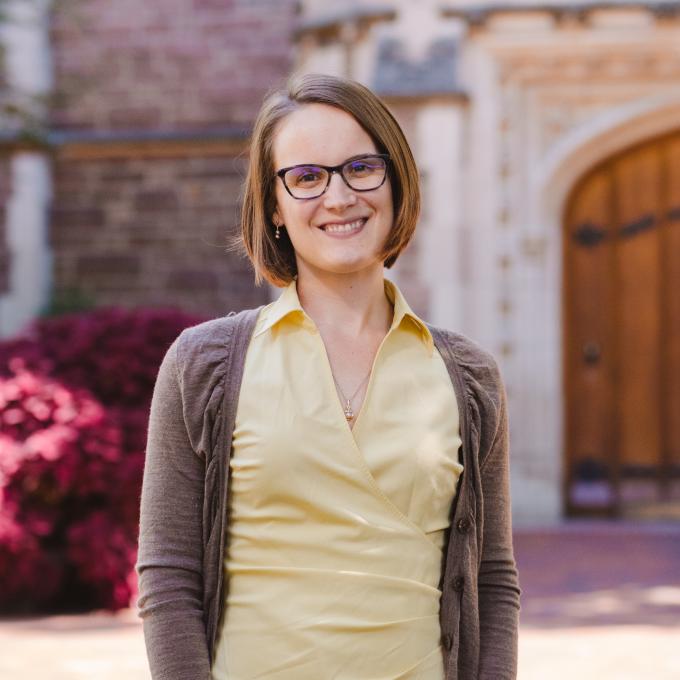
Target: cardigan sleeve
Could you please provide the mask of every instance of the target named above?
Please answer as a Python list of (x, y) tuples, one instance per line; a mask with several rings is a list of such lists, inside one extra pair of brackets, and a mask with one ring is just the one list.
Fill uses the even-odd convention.
[(509, 437), (506, 393), (496, 365), (494, 367), (500, 392), (498, 423), (488, 454), (480, 463), (481, 482), (483, 491), (483, 530), (482, 549), (478, 579), (480, 635), (479, 680), (515, 680), (517, 672), (517, 658), (520, 592), (512, 542), (509, 473)]
[(138, 555), (135, 567), (139, 583), (138, 604), (152, 680), (209, 680), (211, 676), (207, 638), (204, 624), (202, 562), (203, 558), (202, 531), (202, 511), (204, 488), (204, 460), (191, 447), (184, 420), (178, 351), (181, 335), (167, 351), (158, 373), (151, 404), (141, 498)]

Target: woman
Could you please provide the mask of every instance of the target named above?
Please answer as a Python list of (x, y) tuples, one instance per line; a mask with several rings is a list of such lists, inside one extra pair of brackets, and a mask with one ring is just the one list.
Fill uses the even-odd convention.
[(511, 538), (508, 469), (508, 426), (505, 393), (494, 358), (464, 336), (430, 326), (413, 313), (397, 286), (382, 277), (412, 237), (419, 211), (418, 172), (403, 133), (384, 105), (359, 83), (323, 75), (306, 75), (266, 99), (254, 127), (243, 203), (242, 240), (259, 282), (265, 279), (285, 289), (276, 302), (186, 329), (171, 346), (160, 369), (152, 401), (142, 496), (138, 563), (140, 611), (153, 678), (167, 680), (326, 679), (515, 679), (519, 591)]

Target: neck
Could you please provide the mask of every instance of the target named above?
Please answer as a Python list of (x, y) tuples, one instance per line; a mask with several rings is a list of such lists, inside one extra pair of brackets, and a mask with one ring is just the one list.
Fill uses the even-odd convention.
[(379, 333), (386, 334), (392, 322), (393, 308), (384, 290), (382, 265), (351, 274), (334, 274), (326, 272), (319, 273), (305, 269), (297, 274), (297, 291), (302, 307), (322, 332), (336, 333), (353, 338), (358, 338), (367, 333)]

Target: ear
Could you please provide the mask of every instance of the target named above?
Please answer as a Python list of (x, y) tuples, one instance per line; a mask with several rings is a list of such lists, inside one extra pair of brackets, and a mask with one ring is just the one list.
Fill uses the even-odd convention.
[(282, 222), (278, 210), (275, 210), (272, 216), (272, 221), (275, 226), (281, 226)]

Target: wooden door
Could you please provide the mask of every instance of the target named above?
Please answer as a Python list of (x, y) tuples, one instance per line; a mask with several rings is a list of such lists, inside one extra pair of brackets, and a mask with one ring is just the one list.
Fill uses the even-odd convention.
[(566, 510), (570, 513), (587, 512), (619, 513), (626, 504), (669, 496), (678, 485), (680, 466), (680, 131), (628, 149), (594, 168), (576, 185), (566, 208), (564, 236), (564, 377), (566, 402), (565, 485)]

